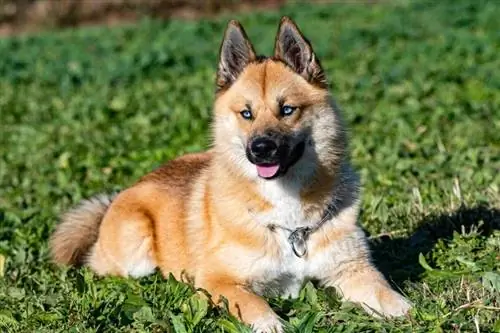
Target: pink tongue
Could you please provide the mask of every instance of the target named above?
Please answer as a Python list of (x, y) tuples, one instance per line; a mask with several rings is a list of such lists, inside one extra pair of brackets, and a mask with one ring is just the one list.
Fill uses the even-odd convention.
[(275, 176), (279, 169), (279, 164), (275, 164), (277, 165), (265, 165), (267, 166), (261, 165), (257, 165), (257, 171), (260, 177), (267, 178), (269, 178)]

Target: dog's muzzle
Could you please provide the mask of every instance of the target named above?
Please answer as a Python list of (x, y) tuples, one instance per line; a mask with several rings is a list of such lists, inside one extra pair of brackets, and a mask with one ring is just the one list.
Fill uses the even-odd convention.
[(284, 175), (288, 169), (296, 163), (303, 154), (306, 145), (302, 141), (294, 145), (292, 143), (294, 138), (277, 132), (268, 132), (264, 134), (252, 137), (249, 141), (246, 148), (246, 154), (249, 161), (256, 166), (259, 177), (267, 179), (272, 179)]

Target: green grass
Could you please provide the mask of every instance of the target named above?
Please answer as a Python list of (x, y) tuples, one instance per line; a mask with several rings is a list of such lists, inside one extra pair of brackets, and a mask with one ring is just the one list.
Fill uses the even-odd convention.
[[(332, 82), (332, 90), (344, 112), (350, 131), (353, 162), (361, 174), (364, 187), (361, 222), (370, 237), (377, 265), (416, 305), (408, 319), (382, 321), (371, 318), (353, 304), (342, 304), (332, 290), (322, 291), (308, 285), (298, 300), (269, 300), (278, 313), (290, 323), (290, 332), (500, 332), (500, 19), (500, 7), (494, 2), (471, 1), (403, 2), (373, 5), (288, 5), (283, 11), (238, 15), (260, 52), (270, 52), (280, 14), (292, 15), (312, 42)], [(214, 20), (157, 22), (146, 20), (136, 25), (114, 29), (92, 28), (0, 40), (0, 332), (214, 332), (244, 329), (222, 309), (214, 309), (194, 296), (192, 287), (172, 280), (166, 281), (159, 274), (139, 280), (96, 277), (87, 269), (60, 269), (49, 263), (47, 241), (60, 213), (86, 196), (122, 189), (161, 163), (183, 153), (203, 149), (207, 144), (218, 45), (228, 16)]]

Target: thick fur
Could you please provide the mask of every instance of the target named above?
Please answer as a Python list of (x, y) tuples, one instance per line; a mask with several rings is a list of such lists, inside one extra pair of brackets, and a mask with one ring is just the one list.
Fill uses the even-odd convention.
[(51, 255), (57, 263), (79, 265), (86, 263), (86, 257), (90, 250), (97, 240), (99, 227), (104, 216), (113, 198), (112, 196), (104, 195), (100, 195), (88, 200), (84, 200), (79, 206), (69, 211), (63, 216), (62, 221), (58, 226), (51, 239)]
[[(66, 216), (51, 240), (54, 261), (64, 264), (78, 263), (83, 259), (96, 273), (138, 277), (151, 273), (158, 267), (165, 276), (171, 273), (179, 279), (186, 277), (211, 294), (215, 302), (223, 295), (228, 301), (231, 313), (252, 326), (255, 332), (282, 332), (282, 323), (261, 295), (295, 297), (308, 279), (315, 279), (322, 285), (335, 287), (345, 299), (360, 303), (370, 313), (385, 316), (401, 316), (409, 310), (411, 304), (392, 288), (372, 264), (364, 233), (357, 224), (360, 193), (358, 179), (349, 162), (346, 136), (339, 112), (328, 92), (325, 75), (309, 43), (290, 19), (284, 17), (279, 26), (273, 58), (258, 58), (241, 25), (230, 21), (221, 46), (213, 124), (213, 148), (207, 152), (186, 155), (172, 161), (142, 178), (138, 183), (120, 193), (107, 208), (107, 202), (89, 201)], [(286, 138), (288, 147), (296, 147), (303, 143), (305, 148), (300, 158), (276, 179), (265, 179), (259, 176), (256, 166), (249, 158), (246, 150), (251, 139), (270, 131)], [(295, 228), (317, 225), (326, 216), (324, 223), (307, 238), (307, 253), (302, 258), (295, 255), (287, 238)], [(293, 105), (297, 111), (286, 117), (279, 112), (282, 104)], [(253, 119), (244, 119), (239, 112), (251, 108)]]

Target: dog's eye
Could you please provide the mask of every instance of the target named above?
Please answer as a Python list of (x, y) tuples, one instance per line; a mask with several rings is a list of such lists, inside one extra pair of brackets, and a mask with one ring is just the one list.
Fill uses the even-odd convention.
[(253, 116), (251, 111), (249, 110), (244, 110), (240, 112), (241, 116), (245, 119), (249, 120), (252, 119)]
[(297, 108), (289, 105), (283, 105), (280, 111), (282, 116), (289, 116), (293, 114), (293, 113), (296, 109)]

